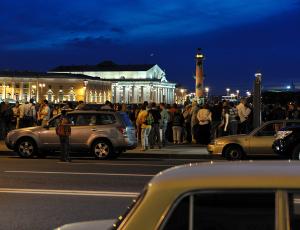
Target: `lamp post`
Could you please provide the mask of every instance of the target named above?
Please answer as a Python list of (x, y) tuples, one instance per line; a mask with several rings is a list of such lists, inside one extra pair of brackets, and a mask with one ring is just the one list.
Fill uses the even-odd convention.
[(237, 100), (239, 97), (240, 90), (236, 90), (236, 94)]
[(210, 91), (209, 87), (205, 87), (205, 90), (207, 99), (208, 101), (209, 93), (209, 89)]
[(227, 96), (229, 96), (230, 88), (226, 88)]
[(182, 89), (180, 90), (181, 94), (181, 99), (182, 105), (184, 103), (183, 92), (184, 94), (184, 89)]
[(253, 127), (256, 128), (260, 126), (261, 124), (261, 89), (262, 75), (258, 70), (255, 74), (254, 86), (253, 101)]
[(87, 90), (88, 80), (85, 79), (83, 82), (84, 84), (84, 102), (86, 105), (87, 99), (86, 96), (87, 98), (86, 92)]

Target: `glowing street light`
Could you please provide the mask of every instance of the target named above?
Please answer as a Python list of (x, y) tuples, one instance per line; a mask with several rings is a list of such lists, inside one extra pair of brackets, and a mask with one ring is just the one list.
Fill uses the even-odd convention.
[(236, 95), (238, 99), (240, 91), (240, 90), (236, 90)]
[(251, 92), (250, 91), (246, 91), (246, 94), (249, 98), (251, 96)]
[(229, 96), (230, 88), (226, 88), (227, 96)]
[(209, 87), (205, 87), (206, 96), (208, 99), (209, 93), (209, 89), (210, 91)]
[(89, 81), (85, 79), (83, 82), (84, 84), (84, 102), (85, 104), (87, 100), (86, 99), (86, 94), (88, 82)]

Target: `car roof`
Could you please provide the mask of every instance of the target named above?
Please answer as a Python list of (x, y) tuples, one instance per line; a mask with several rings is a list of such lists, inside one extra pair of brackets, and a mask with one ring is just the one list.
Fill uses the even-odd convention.
[(174, 167), (160, 173), (150, 181), (149, 187), (164, 188), (183, 190), (206, 189), (247, 189), (264, 188), (268, 189), (275, 188), (300, 188), (300, 161), (290, 161), (264, 161), (256, 162), (252, 161), (242, 162), (221, 162), (195, 163)]

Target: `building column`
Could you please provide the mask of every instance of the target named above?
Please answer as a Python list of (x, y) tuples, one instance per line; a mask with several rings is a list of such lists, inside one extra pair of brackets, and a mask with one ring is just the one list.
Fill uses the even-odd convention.
[(141, 103), (145, 102), (144, 101), (144, 86), (141, 86)]
[(132, 84), (131, 91), (131, 103), (135, 103), (134, 97), (135, 95), (134, 90), (135, 86), (133, 85)]
[(117, 86), (113, 86), (113, 90), (114, 98), (113, 103), (117, 103)]
[(4, 100), (6, 98), (6, 94), (5, 96), (6, 92), (6, 85), (4, 81), (2, 84), (2, 99)]
[(19, 100), (22, 101), (24, 97), (23, 96), (23, 92), (24, 94), (23, 90), (24, 84), (23, 82), (20, 82), (20, 89), (19, 93), (20, 91)]

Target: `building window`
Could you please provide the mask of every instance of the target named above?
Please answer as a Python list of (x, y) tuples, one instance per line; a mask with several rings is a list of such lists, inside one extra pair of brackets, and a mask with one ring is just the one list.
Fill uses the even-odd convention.
[(47, 99), (49, 102), (53, 101), (53, 92), (50, 88), (47, 93)]

